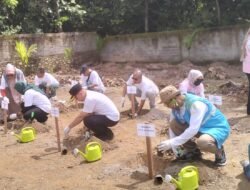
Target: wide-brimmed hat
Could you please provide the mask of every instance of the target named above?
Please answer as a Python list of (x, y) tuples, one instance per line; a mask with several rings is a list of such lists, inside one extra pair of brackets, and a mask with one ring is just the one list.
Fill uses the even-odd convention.
[(168, 85), (170, 86), (167, 86), (160, 91), (159, 96), (160, 94), (160, 99), (161, 99), (160, 103), (167, 103), (173, 98), (180, 94), (180, 92), (177, 88), (172, 85)]
[(81, 84), (77, 83), (79, 84), (75, 84), (74, 87), (73, 85), (69, 91), (70, 95), (71, 95), (71, 99), (73, 99), (82, 89), (82, 88)]

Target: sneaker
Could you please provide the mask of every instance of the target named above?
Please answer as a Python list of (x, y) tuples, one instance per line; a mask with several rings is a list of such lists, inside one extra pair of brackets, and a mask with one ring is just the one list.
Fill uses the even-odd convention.
[(215, 155), (215, 165), (218, 166), (225, 166), (226, 164), (226, 157), (223, 145), (222, 148), (220, 150), (219, 149)]

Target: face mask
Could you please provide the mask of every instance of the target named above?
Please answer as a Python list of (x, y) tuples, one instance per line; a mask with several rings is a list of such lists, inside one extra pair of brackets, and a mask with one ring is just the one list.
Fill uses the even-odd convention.
[(166, 106), (171, 107), (178, 107), (179, 105), (177, 101), (175, 100), (177, 99), (173, 99), (167, 104), (166, 105)]
[(195, 86), (199, 86), (203, 80), (204, 79), (197, 79), (194, 83)]

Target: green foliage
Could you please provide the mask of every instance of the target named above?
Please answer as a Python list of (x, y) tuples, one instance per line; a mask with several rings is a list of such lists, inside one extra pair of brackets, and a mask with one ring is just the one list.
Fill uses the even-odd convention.
[(105, 43), (104, 37), (103, 39), (101, 36), (97, 36), (96, 41), (96, 48), (99, 53), (102, 49)]
[(190, 34), (186, 36), (185, 35), (184, 42), (184, 43), (187, 49), (190, 50), (192, 46), (193, 41), (194, 43), (195, 38), (201, 30), (202, 29), (197, 29), (195, 30)]
[[(145, 0), (110, 0), (106, 1), (102, 0), (29, 0), (0, 0), (0, 33), (6, 34), (19, 33), (46, 33), (51, 32), (96, 31), (102, 37), (109, 35), (137, 33), (144, 33)], [(222, 26), (246, 23), (250, 22), (250, 0), (214, 0), (210, 1), (206, 0), (148, 0), (148, 20), (149, 32), (157, 32), (169, 30), (184, 29), (192, 29), (218, 26)]]
[(13, 27), (12, 25), (10, 26), (6, 26), (4, 32), (3, 30), (2, 35), (9, 36), (14, 35), (12, 34), (17, 34), (21, 29), (21, 27), (19, 26)]
[(29, 60), (33, 53), (35, 53), (37, 50), (37, 46), (36, 44), (32, 44), (31, 46), (27, 48), (24, 42), (20, 41), (16, 41), (15, 49), (21, 61), (22, 65), (22, 66), (27, 67), (29, 64)]
[(8, 7), (12, 9), (14, 9), (18, 4), (18, 0), (3, 0), (3, 3)]
[(65, 48), (64, 51), (64, 58), (69, 61), (72, 62), (73, 56), (73, 52), (72, 48)]
[(55, 20), (55, 25), (59, 27), (62, 27), (64, 22), (68, 21), (69, 19), (69, 17), (65, 16), (63, 16)]

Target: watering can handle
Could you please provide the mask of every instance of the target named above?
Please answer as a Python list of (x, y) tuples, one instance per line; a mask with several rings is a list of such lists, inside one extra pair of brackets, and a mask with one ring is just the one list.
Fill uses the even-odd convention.
[(23, 131), (32, 129), (30, 130), (33, 130), (34, 135), (36, 135), (36, 132), (34, 128), (32, 127), (26, 127), (21, 130)]
[(180, 172), (181, 173), (185, 172), (187, 170), (192, 169), (196, 171), (198, 178), (199, 180), (199, 176), (197, 167), (193, 166), (185, 166), (187, 167), (182, 168)]
[(87, 144), (87, 150), (90, 146), (97, 145), (100, 147), (101, 150), (101, 145), (97, 142), (91, 142)]

